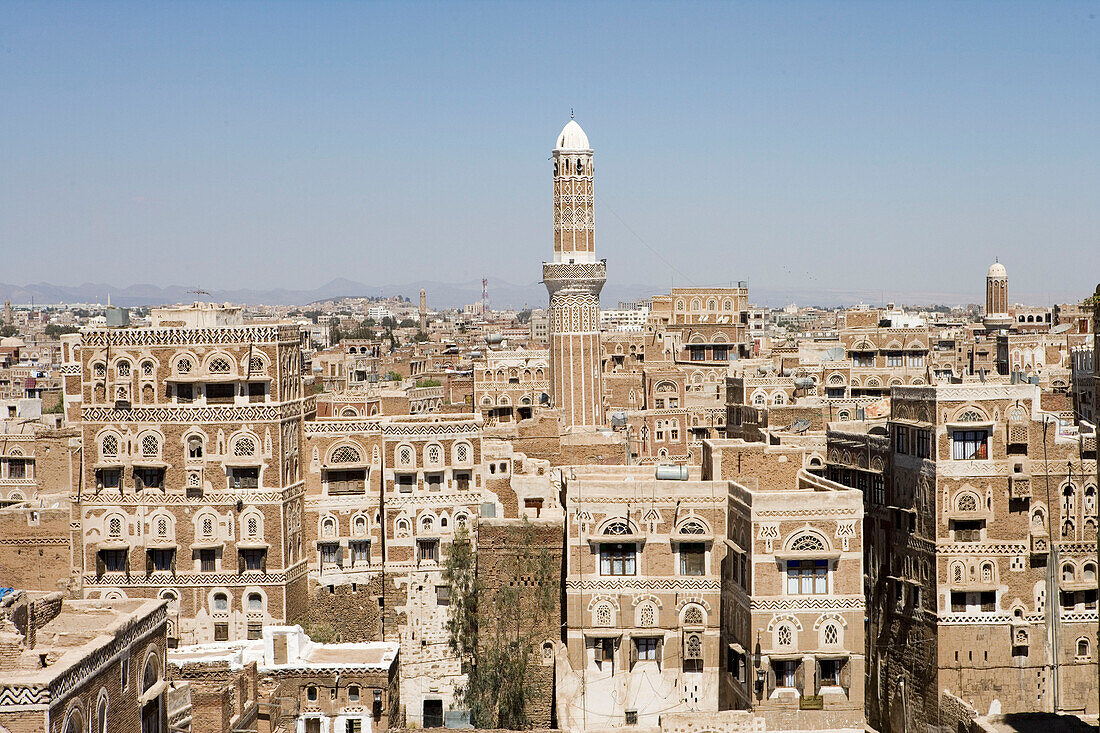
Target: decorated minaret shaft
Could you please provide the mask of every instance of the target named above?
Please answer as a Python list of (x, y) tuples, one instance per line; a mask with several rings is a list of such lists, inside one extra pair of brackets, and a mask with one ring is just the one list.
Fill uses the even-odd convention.
[(594, 247), (593, 154), (585, 134), (578, 124), (571, 120), (559, 136), (552, 154), (554, 178), (554, 260), (543, 264), (543, 280), (549, 292), (550, 387), (554, 405), (562, 411), (565, 427), (602, 426), (604, 421), (600, 364), (599, 296), (606, 279), (606, 261), (596, 259)]

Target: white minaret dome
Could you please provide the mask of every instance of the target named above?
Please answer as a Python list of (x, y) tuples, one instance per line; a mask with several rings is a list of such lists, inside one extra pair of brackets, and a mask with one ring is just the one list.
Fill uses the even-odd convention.
[(587, 136), (578, 123), (571, 119), (565, 126), (559, 135), (557, 141), (556, 149), (560, 150), (581, 151), (586, 151), (591, 150)]
[(987, 277), (1007, 277), (1007, 272), (1004, 266), (998, 262), (994, 262), (989, 268), (987, 275)]

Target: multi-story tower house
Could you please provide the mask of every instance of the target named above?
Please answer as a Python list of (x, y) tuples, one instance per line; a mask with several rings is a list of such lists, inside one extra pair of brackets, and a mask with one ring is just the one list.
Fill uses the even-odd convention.
[(606, 279), (606, 261), (596, 259), (594, 247), (593, 151), (584, 130), (571, 119), (559, 135), (552, 154), (554, 173), (554, 259), (543, 264), (543, 280), (549, 292), (550, 370), (550, 388), (555, 407), (561, 408), (565, 428), (599, 426), (605, 423), (602, 393), (599, 317), (599, 296)]
[(719, 635), (721, 569), (726, 555), (726, 483), (689, 480), (686, 467), (655, 475), (651, 466), (587, 466), (563, 468), (563, 486), (567, 499), (564, 608), (565, 648), (558, 656), (556, 690), (559, 725), (568, 730), (603, 729), (625, 725), (656, 726), (662, 715), (675, 712), (716, 712), (719, 708), (720, 667), (723, 656)]
[(767, 721), (767, 730), (858, 729), (864, 728), (864, 626), (862, 496), (858, 491), (815, 475), (821, 460), (814, 452), (798, 446), (777, 446), (735, 440), (704, 441), (703, 477), (723, 480), (728, 487), (727, 560), (723, 565), (722, 612), (724, 674), (720, 675), (722, 707), (749, 708)]
[[(869, 721), (881, 730), (908, 730), (939, 723), (952, 709), (942, 698), (947, 691), (980, 712), (1096, 712), (1097, 520), (1095, 436), (1080, 434), (1070, 414), (1045, 410), (1041, 388), (1028, 384), (966, 384), (894, 388), (887, 430), (865, 423), (829, 437), (829, 473), (864, 488), (867, 512), (869, 627)], [(867, 431), (862, 446), (857, 431)]]
[(76, 569), (85, 598), (162, 598), (169, 602), (169, 638), (181, 644), (259, 637), (265, 624), (291, 621), (303, 611), (306, 600), (307, 560), (302, 541), (303, 469), (299, 450), (303, 422), (314, 401), (303, 396), (300, 330), (295, 324), (244, 322), (240, 309), (199, 304), (153, 310), (151, 327), (83, 330), (68, 347), (72, 362), (66, 365), (66, 402), (70, 417), (78, 417), (82, 438), (79, 481), (74, 493), (73, 517), (84, 549)]

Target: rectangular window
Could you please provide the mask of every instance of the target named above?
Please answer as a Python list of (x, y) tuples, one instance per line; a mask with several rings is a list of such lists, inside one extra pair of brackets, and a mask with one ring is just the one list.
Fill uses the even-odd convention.
[(923, 352), (910, 352), (907, 357), (907, 365), (911, 367), (923, 367), (925, 364), (925, 356)]
[(654, 637), (636, 637), (634, 640), (636, 651), (636, 658), (640, 661), (646, 660), (651, 661), (657, 661), (658, 638)]
[(429, 540), (417, 540), (417, 553), (418, 561), (430, 561), (434, 562), (438, 560), (438, 540), (433, 539)]
[(886, 367), (900, 367), (904, 366), (904, 355), (900, 352), (887, 352), (886, 357)]
[(411, 493), (415, 482), (415, 474), (398, 474), (396, 477), (396, 481), (399, 493)]
[(449, 606), (451, 599), (451, 587), (448, 585), (438, 585), (435, 587), (436, 593), (437, 606)]
[(997, 611), (996, 591), (968, 592), (952, 591), (950, 595), (952, 613), (965, 613), (969, 614), (980, 613), (992, 613)]
[(901, 426), (895, 426), (895, 452), (899, 454), (907, 454), (908, 452), (909, 433), (908, 428)]
[(265, 560), (266, 550), (262, 549), (242, 549), (240, 552), (241, 566), (244, 571), (263, 571), (265, 567)]
[(105, 469), (96, 469), (96, 479), (97, 487), (101, 489), (105, 488), (114, 489), (120, 488), (121, 480), (121, 469), (115, 468)]
[(206, 401), (210, 404), (233, 404), (236, 390), (235, 384), (227, 384), (214, 383), (206, 385)]
[(797, 662), (793, 660), (780, 660), (774, 662), (774, 669), (775, 683), (777, 687), (786, 688), (793, 688), (795, 685), (795, 681)]
[(931, 431), (919, 429), (916, 432), (916, 455), (920, 458), (929, 458), (931, 453)]
[(957, 520), (951, 520), (951, 528), (954, 532), (954, 542), (981, 542), (981, 531), (984, 527), (985, 522), (982, 520), (971, 520), (967, 521)]
[(956, 430), (951, 433), (952, 445), (952, 460), (983, 460), (988, 459), (988, 446), (989, 430)]
[(228, 623), (222, 622), (216, 622), (214, 625), (214, 641), (228, 641), (229, 637)]
[(680, 574), (686, 576), (701, 576), (705, 574), (705, 545), (702, 543), (679, 543), (680, 569)]
[(199, 550), (200, 568), (200, 572), (212, 573), (216, 571), (216, 553), (214, 549), (206, 548)]
[(866, 352), (853, 352), (852, 357), (854, 366), (859, 367), (874, 367), (874, 354)]
[(258, 488), (259, 467), (253, 466), (248, 467), (232, 467), (228, 469), (228, 485), (230, 489), (237, 489)]
[(262, 630), (263, 626), (262, 622), (251, 621), (247, 623), (247, 640), (257, 640), (262, 638)]
[(163, 468), (135, 467), (133, 471), (135, 490), (140, 491), (145, 488), (156, 489), (164, 489), (164, 474), (165, 472)]
[(324, 477), (327, 484), (327, 491), (329, 495), (352, 494), (361, 494), (365, 492), (366, 478), (366, 469), (356, 469), (354, 470), (327, 470)]
[(690, 347), (690, 359), (693, 361), (704, 361), (706, 354), (706, 349), (703, 347)]
[(249, 402), (263, 402), (265, 398), (265, 386), (263, 382), (248, 382), (248, 392)]
[(178, 403), (189, 403), (193, 401), (194, 395), (193, 385), (189, 383), (176, 384), (176, 398)]
[(351, 557), (353, 565), (369, 565), (370, 561), (370, 541), (364, 541), (353, 541), (348, 544), (351, 552)]
[(839, 660), (831, 659), (819, 660), (820, 676), (820, 685), (825, 686), (839, 686), (839, 672), (840, 664)]
[(336, 543), (321, 543), (319, 547), (322, 565), (336, 565), (338, 560), (338, 555), (339, 545)]
[(8, 464), (8, 477), (11, 479), (23, 479), (27, 477), (26, 461), (22, 459), (9, 459)]
[(429, 473), (424, 475), (428, 491), (437, 492), (441, 491), (443, 483), (443, 473)]
[(362, 721), (357, 718), (347, 719), (345, 729), (346, 733), (362, 733)]
[(715, 347), (713, 350), (713, 361), (728, 361), (728, 352), (727, 348), (723, 347)]
[(174, 563), (175, 549), (155, 549), (153, 550), (148, 550), (148, 565), (152, 572), (171, 572), (174, 568)]
[(619, 576), (635, 576), (636, 552), (636, 545), (632, 543), (627, 544), (605, 544), (600, 546), (600, 563), (602, 575)]
[(614, 658), (614, 652), (615, 640), (612, 638), (595, 639), (595, 659), (598, 663), (609, 662), (613, 662)]
[(127, 568), (127, 558), (128, 554), (126, 550), (119, 549), (117, 550), (104, 550), (100, 551), (103, 567), (106, 572), (126, 572)]
[(818, 595), (827, 593), (828, 560), (792, 560), (787, 562), (787, 595)]
[(470, 487), (470, 473), (467, 471), (456, 471), (454, 474), (454, 479), (457, 489), (461, 491), (468, 491)]
[(625, 725), (630, 726), (637, 725), (637, 710), (626, 710), (624, 715)]

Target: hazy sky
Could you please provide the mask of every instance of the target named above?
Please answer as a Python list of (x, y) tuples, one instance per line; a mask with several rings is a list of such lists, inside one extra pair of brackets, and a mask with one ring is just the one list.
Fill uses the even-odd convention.
[(1013, 296), (1081, 297), (1100, 277), (1100, 3), (471, 3), (0, 3), (0, 282), (144, 282), (218, 288), (315, 287), (339, 275), (372, 284), (499, 277), (517, 284), (535, 282), (552, 248), (551, 148), (573, 107), (596, 152), (596, 251), (608, 260), (609, 279), (662, 286), (749, 281), (750, 288), (842, 289), (968, 293), (981, 300), (985, 270), (996, 255), (1008, 266)]

